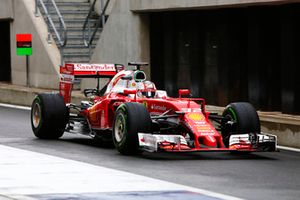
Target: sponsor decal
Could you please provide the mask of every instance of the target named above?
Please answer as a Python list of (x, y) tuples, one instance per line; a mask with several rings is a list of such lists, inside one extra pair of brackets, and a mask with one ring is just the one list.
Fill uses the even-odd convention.
[(153, 110), (166, 111), (168, 109), (164, 106), (156, 105), (157, 104), (152, 104), (151, 107), (152, 111)]
[(206, 124), (206, 122), (204, 121), (194, 121), (194, 124), (201, 125)]
[(72, 83), (70, 82), (65, 82), (61, 81), (59, 85), (60, 89), (60, 93), (64, 98), (64, 102), (66, 103), (70, 103), (71, 99), (71, 95)]
[(143, 104), (146, 108), (148, 108), (148, 104), (147, 101), (143, 101), (142, 105)]
[(212, 129), (210, 125), (206, 124), (195, 124), (194, 126), (198, 132), (201, 132), (201, 135), (210, 135), (214, 134), (214, 130)]
[(181, 108), (181, 112), (182, 111), (186, 113), (195, 112), (201, 112), (202, 111), (201, 108)]
[(114, 64), (74, 64), (74, 70), (77, 71), (100, 71), (98, 72), (105, 71), (115, 71), (115, 67)]
[(65, 74), (61, 74), (61, 81), (64, 82), (69, 83), (73, 83), (74, 79), (74, 76), (72, 75)]
[(61, 66), (60, 71), (61, 74), (71, 75), (74, 73), (72, 71), (62, 67)]
[(182, 111), (187, 113), (192, 112), (192, 109), (190, 108), (183, 108), (181, 109)]
[(100, 110), (96, 107), (92, 107), (89, 112), (89, 118), (92, 123), (96, 123), (99, 122), (99, 114), (101, 117), (101, 110)]
[(207, 123), (203, 124), (199, 124), (195, 125), (195, 126), (201, 127), (205, 129), (205, 128), (208, 129), (206, 128), (210, 128), (212, 127), (208, 124)]
[(196, 130), (203, 131), (209, 131), (209, 132), (213, 131), (209, 125), (205, 124), (201, 125), (196, 125), (194, 126), (198, 129)]
[(188, 118), (194, 121), (203, 121), (205, 118), (202, 114), (198, 113), (189, 113), (187, 116)]
[(201, 136), (210, 136), (214, 135), (214, 134), (213, 130), (212, 132), (201, 132)]
[(62, 72), (60, 73), (73, 74), (74, 69), (74, 65), (72, 64), (65, 64), (65, 66), (63, 67), (61, 67)]

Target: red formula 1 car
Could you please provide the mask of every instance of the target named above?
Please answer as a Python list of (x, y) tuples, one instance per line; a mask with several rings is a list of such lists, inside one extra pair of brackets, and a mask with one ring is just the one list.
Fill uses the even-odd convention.
[[(135, 66), (135, 70), (124, 70), (124, 66), (115, 64), (68, 64), (60, 67), (61, 78), (60, 87), (60, 94), (52, 93), (37, 94), (32, 104), (31, 115), (31, 123), (33, 131), (36, 137), (44, 139), (56, 139), (62, 136), (64, 132), (79, 133), (91, 136), (108, 142), (112, 141), (119, 152), (123, 154), (132, 154), (143, 151), (155, 152), (159, 151), (176, 152), (217, 151), (241, 151), (245, 152), (266, 151), (276, 151), (277, 139), (274, 135), (260, 133), (260, 122), (256, 111), (251, 104), (243, 102), (229, 104), (225, 109), (222, 115), (207, 112), (205, 108), (205, 100), (201, 98), (190, 98), (190, 90), (184, 89), (179, 90), (179, 98), (168, 97), (166, 91), (156, 89), (154, 83), (146, 80), (146, 74), (139, 69), (144, 63), (129, 63)], [(96, 89), (84, 89), (85, 96), (90, 98), (90, 101), (82, 101), (80, 105), (70, 103), (73, 80), (77, 78), (96, 78), (98, 83)], [(109, 80), (101, 90), (99, 84), (108, 78)]]

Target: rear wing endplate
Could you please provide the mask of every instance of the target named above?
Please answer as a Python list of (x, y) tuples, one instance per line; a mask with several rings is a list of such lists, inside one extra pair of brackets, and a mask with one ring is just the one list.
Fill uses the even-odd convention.
[(65, 63), (64, 66), (60, 66), (60, 93), (64, 98), (65, 103), (70, 103), (71, 101), (71, 95), (73, 83), (76, 77), (77, 78), (111, 78), (115, 76), (118, 72), (124, 70), (124, 66), (120, 64), (96, 64), (74, 63)]

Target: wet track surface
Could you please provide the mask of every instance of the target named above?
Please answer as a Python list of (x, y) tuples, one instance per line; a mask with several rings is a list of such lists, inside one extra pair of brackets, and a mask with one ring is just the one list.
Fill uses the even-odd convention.
[(36, 139), (31, 131), (30, 122), (30, 111), (0, 107), (0, 144), (17, 148), (64, 158), (132, 173), (166, 181), (234, 196), (247, 199), (299, 199), (300, 195), (300, 153), (285, 151), (270, 153), (255, 153), (244, 155), (236, 155), (224, 152), (169, 154), (153, 154), (147, 153), (137, 156), (122, 156), (111, 146), (102, 146), (88, 137), (78, 135), (66, 134), (59, 140), (52, 140), (48, 141)]

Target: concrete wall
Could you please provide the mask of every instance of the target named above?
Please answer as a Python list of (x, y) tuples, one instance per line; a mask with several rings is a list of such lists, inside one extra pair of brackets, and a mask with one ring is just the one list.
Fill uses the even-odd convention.
[(0, 19), (13, 19), (13, 1), (11, 0), (1, 0), (0, 5)]
[(199, 9), (216, 8), (221, 7), (230, 7), (245, 6), (252, 5), (279, 4), (286, 3), (297, 2), (297, 0), (289, 1), (291, 0), (165, 0), (161, 1), (153, 0), (131, 0), (130, 10), (135, 11), (153, 11), (172, 10), (176, 10)]
[(278, 144), (280, 145), (293, 147), (300, 148), (300, 116), (294, 115), (283, 114), (275, 112), (259, 112), (261, 123), (262, 132), (269, 133), (271, 133), (277, 135), (278, 140)]
[(12, 70), (12, 83), (19, 85), (26, 85), (26, 66), (25, 57), (15, 56), (16, 49), (15, 34), (20, 33), (31, 33), (33, 38), (32, 46), (33, 50), (33, 54), (30, 58), (30, 86), (34, 87), (49, 88), (57, 88), (59, 79), (58, 78), (58, 67), (60, 63), (60, 55), (56, 45), (54, 41), (49, 45), (46, 40), (47, 36), (47, 30), (46, 25), (42, 17), (36, 17), (34, 14), (35, 5), (34, 1), (30, 0), (22, 0), (18, 1), (14, 1), (14, 9), (15, 13), (19, 13), (15, 17), (11, 27), (11, 42)]
[[(117, 63), (127, 65), (128, 62), (133, 61), (139, 61), (150, 62), (150, 56), (148, 15), (138, 14), (140, 15), (135, 14), (130, 11), (130, 0), (119, 0), (114, 2), (111, 13), (106, 24), (95, 49), (90, 63)], [(95, 82), (92, 80), (83, 80), (82, 84), (82, 88), (91, 87), (95, 87)], [(150, 66), (145, 71), (148, 77), (150, 76)]]
[(262, 120), (261, 125), (262, 132), (269, 133), (273, 133), (271, 134), (277, 135), (278, 143), (279, 145), (292, 147), (299, 148), (300, 148), (300, 142), (299, 144), (300, 138), (300, 128), (299, 124), (297, 125), (280, 123), (276, 123), (272, 122), (263, 121)]
[[(110, 15), (112, 10), (113, 6), (114, 5), (116, 0), (110, 0), (110, 1), (107, 8), (105, 13), (106, 15)], [(94, 8), (96, 13), (99, 15), (101, 14), (101, 2), (102, 0), (97, 0), (95, 4), (95, 8)], [(104, 3), (105, 4), (107, 0), (103, 0)]]
[(44, 88), (58, 88), (58, 67), (60, 63), (60, 55), (55, 43), (52, 40), (52, 44), (48, 44), (46, 40), (47, 36), (47, 27), (42, 17), (35, 17), (34, 13), (35, 7), (35, 1), (31, 0), (17, 0), (13, 1), (9, 0), (0, 0), (0, 19), (4, 19), (7, 18), (12, 19), (10, 28), (11, 36), (11, 62), (12, 84), (19, 85), (26, 85), (26, 60), (25, 56), (16, 56), (16, 34), (21, 33), (32, 33), (32, 42), (33, 54), (30, 58), (30, 86)]
[(92, 57), (91, 62), (96, 63), (96, 62), (109, 63), (119, 63), (126, 64), (130, 61), (149, 61), (150, 56), (149, 53), (149, 38), (148, 15), (136, 15), (130, 11), (130, 0), (123, 0), (121, 1), (116, 1), (103, 31), (95, 49)]

